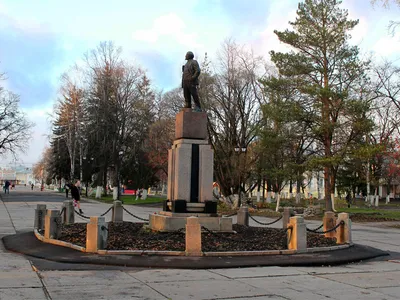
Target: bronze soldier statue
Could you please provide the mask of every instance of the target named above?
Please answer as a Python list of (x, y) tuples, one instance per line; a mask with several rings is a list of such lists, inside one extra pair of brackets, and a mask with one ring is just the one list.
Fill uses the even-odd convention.
[(185, 58), (187, 62), (182, 68), (183, 73), (182, 78), (182, 86), (184, 94), (185, 102), (185, 108), (191, 108), (191, 100), (192, 96), (195, 105), (194, 112), (202, 112), (198, 94), (197, 88), (199, 84), (198, 78), (200, 74), (200, 68), (198, 62), (194, 60), (194, 56), (193, 52), (189, 51), (186, 54)]

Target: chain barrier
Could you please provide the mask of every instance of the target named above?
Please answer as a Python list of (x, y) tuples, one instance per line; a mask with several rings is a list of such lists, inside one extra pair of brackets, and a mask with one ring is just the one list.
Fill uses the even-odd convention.
[(146, 222), (149, 222), (149, 220), (144, 218), (139, 217), (133, 214), (129, 211), (123, 206), (122, 206), (124, 211), (126, 212), (133, 217)]
[(317, 231), (322, 228), (324, 224), (321, 224), (320, 226), (314, 229), (309, 229), (309, 230), (314, 232)]
[(64, 206), (59, 213), (59, 217), (60, 215), (61, 217), (66, 209), (65, 206)]
[(283, 218), (283, 215), (281, 215), (278, 219), (268, 223), (264, 223), (257, 220), (252, 216), (249, 213), (249, 216), (252, 220), (261, 225), (271, 225), (277, 222)]
[(286, 231), (286, 234), (290, 229), (290, 235), (288, 243), (288, 246), (291, 242), (291, 241), (293, 233), (293, 228), (291, 225), (287, 227), (285, 231)]
[(107, 211), (100, 215), (101, 216), (105, 216), (113, 207), (112, 205)]
[(335, 230), (340, 226), (344, 225), (345, 223), (346, 222), (342, 221), (339, 223), (334, 227), (326, 231), (317, 231), (317, 229), (313, 230), (306, 227), (306, 230), (309, 232), (311, 232), (319, 234), (325, 234), (333, 231), (337, 231)]
[(91, 218), (80, 213), (76, 210), (74, 208), (74, 212), (79, 216), (85, 219), (89, 219)]

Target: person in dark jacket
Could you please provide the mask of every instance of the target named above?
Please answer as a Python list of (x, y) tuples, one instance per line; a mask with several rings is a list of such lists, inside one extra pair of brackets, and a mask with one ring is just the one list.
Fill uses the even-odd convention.
[(4, 188), (4, 192), (9, 194), (9, 189), (10, 185), (11, 185), (9, 181), (7, 180), (5, 183)]
[(192, 97), (195, 104), (194, 112), (201, 112), (201, 107), (198, 94), (197, 88), (199, 84), (199, 80), (198, 79), (201, 71), (198, 62), (194, 60), (194, 56), (193, 52), (189, 51), (186, 54), (185, 58), (187, 61), (182, 70), (183, 71), (182, 78), (182, 85), (185, 101), (185, 108), (191, 108), (191, 99)]
[(78, 188), (75, 184), (71, 184), (73, 185), (70, 185), (71, 189), (71, 195), (74, 201), (74, 206), (77, 206), (79, 210), (80, 213), (83, 214), (83, 212), (80, 207), (80, 192)]
[(66, 195), (66, 199), (68, 199), (68, 196), (70, 188), (71, 188), (69, 183), (66, 183), (64, 186), (65, 191)]

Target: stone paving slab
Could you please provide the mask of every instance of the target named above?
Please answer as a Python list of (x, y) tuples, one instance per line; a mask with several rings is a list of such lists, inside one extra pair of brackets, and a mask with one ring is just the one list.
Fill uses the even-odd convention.
[(4, 289), (0, 288), (0, 299), (3, 300), (31, 300), (48, 299), (42, 287), (38, 288), (10, 288)]
[(131, 276), (143, 282), (148, 283), (175, 282), (173, 281), (187, 281), (210, 280), (225, 280), (226, 277), (216, 274), (207, 270), (198, 270), (194, 272), (193, 270), (177, 269), (170, 269), (164, 270), (160, 270), (147, 270), (132, 272), (134, 271), (128, 272)]
[(233, 295), (238, 298), (249, 299), (256, 296), (272, 296), (274, 295), (261, 288), (254, 287), (245, 283), (231, 280), (206, 280), (208, 281), (199, 280), (197, 281), (180, 281), (157, 283), (148, 283), (149, 286), (170, 298), (174, 300), (203, 299), (222, 299), (229, 298)]
[(31, 270), (27, 270), (25, 271), (14, 271), (0, 272), (0, 289), (5, 288), (30, 287), (28, 288), (38, 287), (42, 287), (40, 280), (36, 274), (36, 273)]
[(128, 274), (124, 272), (118, 271), (109, 271), (105, 272), (101, 271), (48, 271), (46, 272), (39, 272), (45, 285), (48, 286), (82, 286), (99, 285), (108, 286), (115, 283), (121, 284), (138, 283), (139, 281)]
[(336, 274), (330, 275), (320, 275), (321, 278), (324, 278), (354, 286), (365, 288), (391, 287), (400, 286), (400, 271), (394, 271), (390, 272), (385, 272), (385, 277), (380, 273), (362, 273), (344, 274), (340, 274), (340, 277)]
[(267, 268), (251, 268), (229, 269), (214, 269), (210, 271), (212, 272), (221, 275), (227, 278), (235, 279), (240, 278), (251, 278), (277, 276), (284, 276), (303, 275), (306, 273), (296, 268), (291, 268), (271, 266)]
[(372, 290), (377, 292), (380, 293), (394, 297), (395, 299), (399, 299), (400, 297), (400, 287), (398, 286), (396, 287), (389, 287), (377, 288), (373, 288)]
[(380, 261), (379, 263), (371, 262), (365, 262), (354, 264), (350, 264), (346, 266), (350, 269), (354, 269), (361, 272), (369, 271), (373, 270), (373, 272), (377, 272), (381, 273), (391, 271), (400, 271), (400, 263), (396, 263), (391, 261)]
[[(272, 293), (291, 299), (298, 299), (299, 294), (301, 293), (301, 299), (327, 299), (348, 300), (352, 299), (377, 300), (395, 300), (391, 296), (370, 290), (352, 286), (327, 279), (309, 275), (304, 275), (300, 276), (278, 277), (264, 278), (253, 278), (241, 279), (239, 280), (253, 286), (265, 288)], [(343, 274), (338, 274), (338, 278)]]
[[(91, 299), (96, 300), (102, 299), (113, 300), (137, 299), (144, 300), (168, 300), (168, 298), (162, 295), (153, 289), (141, 283), (121, 284), (117, 282), (113, 282), (113, 284), (105, 287), (101, 284), (95, 285), (88, 285), (84, 287), (73, 288), (70, 286), (46, 286), (51, 299), (64, 300), (76, 300), (80, 299), (91, 300)], [(190, 299), (189, 297), (184, 300)]]

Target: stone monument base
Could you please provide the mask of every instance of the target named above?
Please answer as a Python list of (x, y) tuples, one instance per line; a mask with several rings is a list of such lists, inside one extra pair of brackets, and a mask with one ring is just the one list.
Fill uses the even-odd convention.
[(149, 214), (149, 228), (156, 231), (173, 231), (185, 228), (188, 217), (193, 216), (199, 217), (198, 218), (200, 225), (212, 231), (227, 232), (232, 232), (232, 218), (228, 217), (222, 217), (216, 216), (212, 214), (196, 213), (177, 213), (161, 211), (157, 214)]

